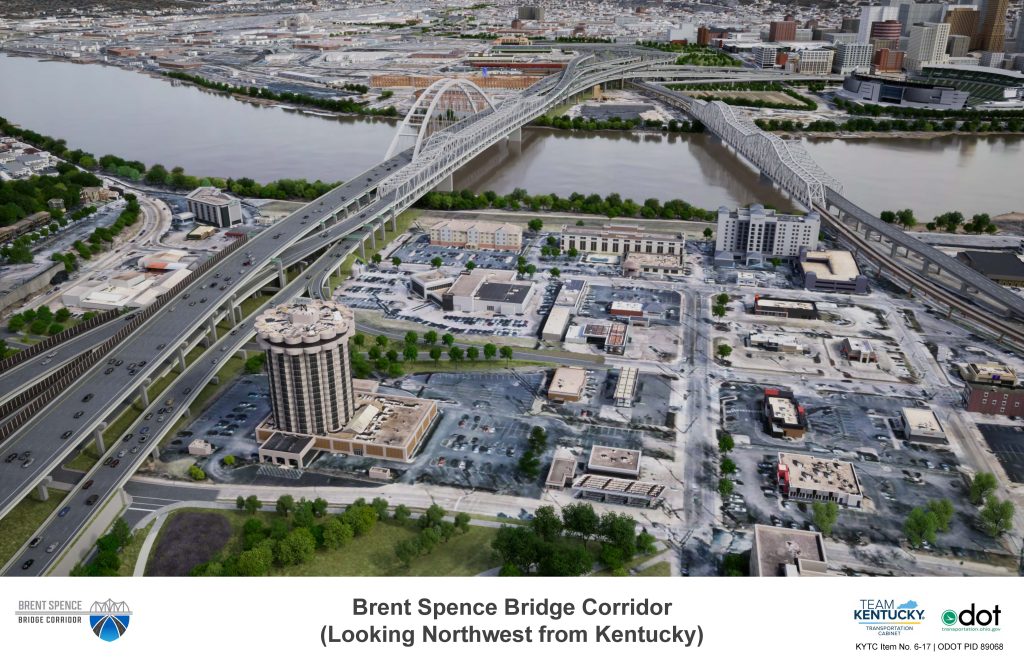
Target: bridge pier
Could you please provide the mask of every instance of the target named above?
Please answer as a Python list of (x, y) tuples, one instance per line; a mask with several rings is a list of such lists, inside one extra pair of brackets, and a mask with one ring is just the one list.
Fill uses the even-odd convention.
[(152, 449), (150, 454), (151, 458), (154, 462), (159, 462), (160, 460), (159, 444), (155, 444)]
[(439, 192), (450, 192), (454, 191), (453, 175), (449, 175), (437, 185), (435, 186), (433, 190)]
[(397, 232), (397, 215), (393, 209), (390, 217), (391, 231), (393, 232)]
[(278, 275), (279, 288), (284, 289), (287, 285), (288, 281), (286, 272), (283, 264), (281, 260), (277, 258), (276, 262)]
[(39, 484), (37, 484), (35, 492), (35, 499), (38, 501), (43, 502), (47, 501), (49, 497), (48, 486), (52, 481), (52, 476), (46, 476), (41, 478)]
[(895, 258), (897, 254), (898, 246), (899, 245), (894, 242), (893, 241), (890, 252), (890, 257), (891, 257)]
[(366, 255), (365, 238), (360, 240), (359, 246), (360, 256), (363, 262), (366, 263)]
[(106, 451), (106, 445), (103, 436), (103, 434), (107, 426), (105, 422), (102, 422), (93, 432), (94, 443), (98, 454), (102, 456)]
[(383, 243), (386, 238), (386, 230), (385, 226), (383, 222), (381, 222), (380, 225), (375, 227), (375, 231), (378, 230), (380, 231), (380, 238)]
[(180, 372), (184, 372), (186, 370), (187, 366), (185, 348), (187, 347), (183, 343), (177, 350), (177, 358)]
[(144, 408), (148, 408), (150, 404), (150, 401), (148, 392), (148, 388), (152, 383), (151, 379), (147, 379), (142, 382), (139, 387), (139, 397), (142, 401)]
[(510, 142), (522, 142), (522, 128), (520, 127), (511, 132), (507, 137)]
[(207, 334), (206, 336), (207, 348), (217, 341), (216, 321), (214, 317), (212, 317), (207, 320)]
[(376, 246), (376, 240), (375, 233), (373, 228), (371, 228), (368, 236), (370, 240), (371, 250), (375, 250)]

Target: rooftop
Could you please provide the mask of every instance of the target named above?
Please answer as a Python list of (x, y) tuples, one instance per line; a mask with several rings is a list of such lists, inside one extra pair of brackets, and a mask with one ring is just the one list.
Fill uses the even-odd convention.
[(807, 273), (814, 273), (820, 280), (847, 281), (856, 279), (860, 274), (853, 256), (849, 251), (808, 251), (803, 254), (800, 264), (803, 271)]
[(485, 233), (496, 233), (500, 232), (511, 233), (521, 232), (518, 226), (510, 223), (479, 221), (455, 219), (446, 219), (435, 224), (429, 229), (432, 231), (449, 230), (453, 232), (468, 232), (473, 231)]
[(756, 305), (760, 307), (785, 308), (790, 309), (811, 310), (815, 310), (815, 303), (810, 301), (791, 300), (767, 298), (757, 298)]
[(920, 435), (925, 435), (940, 436), (945, 434), (936, 416), (932, 410), (928, 408), (903, 408), (902, 413), (904, 420), (909, 428), (909, 433)]
[(559, 367), (555, 372), (549, 387), (549, 394), (570, 394), (578, 397), (582, 392), (586, 381), (586, 372), (583, 368), (567, 367)]
[(827, 558), (821, 533), (756, 524), (754, 528), (754, 535), (757, 557), (752, 561), (758, 576), (787, 576), (824, 575), (827, 565)]
[(262, 340), (276, 344), (285, 344), (314, 343), (346, 334), (354, 328), (354, 317), (350, 308), (332, 301), (298, 298), (289, 304), (280, 304), (261, 313), (255, 321), (254, 326), (257, 333)]
[(313, 436), (299, 435), (284, 432), (276, 431), (260, 446), (261, 450), (274, 451), (293, 454), (302, 454), (313, 444)]
[(963, 251), (957, 255), (957, 258), (985, 276), (995, 279), (1005, 278), (1024, 279), (1024, 263), (1017, 254), (1011, 252), (979, 251)]
[(528, 297), (532, 288), (532, 284), (515, 282), (511, 283), (493, 283), (485, 282), (476, 290), (476, 297), (482, 301), (513, 303), (523, 303)]
[(188, 199), (207, 204), (216, 206), (228, 204), (236, 199), (214, 187), (200, 187), (187, 194)]
[(642, 453), (637, 450), (624, 449), (595, 445), (591, 451), (587, 467), (588, 471), (623, 472), (638, 474)]
[(779, 464), (789, 469), (789, 484), (791, 488), (804, 491), (828, 491), (852, 494), (860, 494), (861, 490), (853, 465), (849, 462), (818, 458), (808, 455), (779, 452)]

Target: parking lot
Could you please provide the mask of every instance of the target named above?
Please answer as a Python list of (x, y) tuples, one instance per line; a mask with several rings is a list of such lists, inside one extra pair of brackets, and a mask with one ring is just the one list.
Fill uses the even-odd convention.
[(989, 447), (998, 459), (1011, 482), (1024, 483), (1024, 427), (1018, 426), (1005, 426), (989, 424), (979, 424), (978, 428), (984, 437)]
[(431, 245), (427, 235), (421, 234), (415, 236), (392, 252), (388, 257), (398, 257), (403, 263), (431, 265), (433, 258), (442, 259), (442, 266), (463, 268), (470, 261), (474, 262), (477, 268), (507, 270), (515, 270), (518, 254), (510, 251), (493, 251), (478, 249), (465, 249)]

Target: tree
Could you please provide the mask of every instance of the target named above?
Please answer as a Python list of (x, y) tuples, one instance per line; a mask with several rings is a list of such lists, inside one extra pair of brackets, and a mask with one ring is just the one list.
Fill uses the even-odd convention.
[(934, 513), (920, 507), (916, 507), (910, 513), (905, 521), (903, 531), (912, 547), (920, 547), (924, 541), (934, 545), (938, 529), (938, 519)]
[(425, 529), (434, 527), (435, 526), (442, 522), (446, 514), (446, 509), (435, 503), (426, 509), (419, 522), (421, 527)]
[(24, 317), (19, 314), (14, 314), (8, 321), (8, 331), (12, 333), (19, 333), (24, 329), (26, 322)]
[(242, 552), (239, 556), (236, 565), (237, 575), (255, 577), (264, 576), (269, 573), (273, 560), (273, 554), (269, 543), (267, 543)]
[(410, 331), (405, 334), (404, 339), (405, 344), (410, 345), (416, 345), (418, 341), (418, 334), (414, 331)]
[(879, 218), (886, 223), (894, 223), (896, 220), (896, 213), (888, 210), (886, 210), (881, 212)]
[(600, 520), (590, 503), (572, 503), (563, 508), (562, 515), (565, 531), (575, 535), (586, 541), (597, 534)]
[(191, 478), (196, 481), (202, 481), (206, 479), (206, 474), (202, 469), (194, 465), (189, 467), (188, 473)]
[(470, 260), (465, 263), (465, 268), (467, 271), (471, 271), (476, 268), (476, 264), (474, 261)]
[(394, 551), (396, 556), (407, 569), (420, 554), (421, 550), (419, 542), (415, 539), (401, 541), (396, 545)]
[(561, 274), (560, 269), (556, 267), (552, 267), (549, 271), (552, 277), (558, 278)]
[(407, 361), (415, 361), (419, 355), (419, 351), (416, 345), (406, 344), (403, 349), (403, 358)]
[(732, 347), (727, 344), (719, 344), (716, 349), (716, 354), (723, 360), (730, 356), (733, 350)]
[(725, 306), (718, 304), (714, 304), (712, 307), (712, 315), (717, 318), (720, 318), (725, 316), (727, 312), (727, 308)]
[(49, 326), (45, 320), (39, 319), (34, 319), (30, 326), (30, 332), (34, 334), (39, 335), (45, 333)]
[(400, 504), (395, 507), (393, 516), (395, 521), (401, 524), (405, 524), (409, 519), (411, 515), (411, 511), (405, 504)]
[(308, 528), (314, 525), (315, 519), (313, 512), (312, 503), (303, 498), (299, 500), (294, 511), (293, 522), (294, 528)]
[(812, 504), (812, 519), (815, 525), (825, 537), (831, 536), (833, 527), (837, 521), (839, 512), (838, 505), (834, 502), (816, 502)]
[(543, 227), (543, 220), (539, 218), (533, 218), (528, 222), (528, 226), (529, 230), (535, 232), (539, 232)]
[(263, 507), (262, 502), (254, 495), (250, 495), (245, 500), (245, 510), (249, 515), (253, 515)]
[(896, 212), (897, 222), (905, 228), (913, 227), (917, 222), (911, 209), (903, 209)]
[(736, 463), (732, 459), (727, 456), (723, 456), (720, 463), (721, 472), (724, 475), (734, 474), (737, 470)]
[(331, 518), (324, 522), (323, 529), (323, 538), (325, 547), (332, 549), (337, 549), (342, 547), (354, 537), (354, 533), (350, 525), (342, 522), (337, 518)]
[(116, 540), (118, 548), (123, 548), (131, 542), (132, 538), (131, 528), (123, 518), (119, 518), (115, 521), (110, 533), (114, 538)]
[(969, 490), (969, 498), (972, 503), (978, 505), (982, 504), (995, 490), (997, 486), (996, 478), (992, 473), (986, 472), (979, 472), (970, 483)]
[(470, 522), (470, 517), (468, 513), (460, 512), (455, 515), (454, 522), (454, 526), (463, 533), (469, 532)]
[(713, 235), (713, 231), (710, 227), (706, 227), (703, 231), (703, 236), (705, 240), (709, 240), (711, 239)]
[(441, 339), (443, 344), (449, 347), (453, 346), (455, 339), (453, 335), (449, 333), (445, 333)]
[(424, 333), (424, 341), (429, 345), (434, 345), (438, 339), (438, 335), (436, 331), (430, 330)]
[(734, 446), (734, 442), (733, 438), (729, 433), (721, 432), (718, 436), (718, 445), (721, 453), (727, 453), (733, 450)]
[(384, 498), (378, 497), (371, 502), (371, 506), (376, 512), (379, 520), (387, 520), (389, 516), (389, 504)]
[(316, 539), (308, 529), (302, 527), (291, 530), (278, 544), (278, 561), (283, 565), (295, 565), (307, 562), (313, 557), (316, 547)]
[(448, 354), (450, 361), (457, 364), (462, 360), (463, 356), (463, 352), (462, 348), (456, 347), (452, 347), (448, 349)]
[(466, 349), (466, 356), (470, 361), (475, 362), (479, 358), (480, 350), (476, 346), (471, 346)]
[(366, 341), (364, 333), (358, 332), (352, 337), (353, 344), (359, 347), (362, 347)]
[(281, 495), (276, 501), (276, 512), (282, 516), (286, 516), (294, 510), (295, 506), (294, 498), (290, 495)]
[(396, 256), (391, 259), (393, 266), (397, 267), (401, 265), (402, 263), (401, 259)]
[(316, 518), (322, 518), (327, 514), (328, 502), (324, 498), (318, 497), (311, 502), (313, 514)]
[(734, 484), (732, 480), (725, 478), (721, 478), (718, 483), (718, 491), (723, 498), (724, 498), (731, 494), (734, 488)]
[(728, 305), (731, 299), (728, 293), (723, 292), (718, 294), (715, 299), (715, 302), (719, 305), (724, 307)]
[(984, 508), (980, 512), (980, 521), (983, 529), (989, 536), (996, 537), (1011, 529), (1015, 508), (1012, 502), (1008, 500), (1002, 501), (993, 495), (989, 495)]
[(496, 533), (491, 545), (503, 562), (503, 574), (508, 575), (505, 571), (505, 566), (511, 566), (519, 573), (529, 573), (532, 567), (539, 559), (542, 543), (532, 530), (524, 527), (503, 526)]
[(944, 532), (948, 531), (955, 513), (954, 507), (952, 503), (949, 499), (943, 498), (944, 499), (928, 501), (927, 509), (936, 516), (936, 524), (939, 532)]
[(385, 348), (390, 344), (390, 339), (385, 335), (378, 335), (375, 340), (376, 345), (381, 348)]
[(443, 258), (436, 256), (431, 259), (430, 263), (432, 267), (436, 269), (441, 267), (443, 263)]
[(513, 357), (514, 352), (512, 348), (508, 346), (502, 346), (499, 351), (501, 358), (506, 359), (506, 366), (508, 366)]
[(244, 363), (244, 371), (248, 374), (256, 374), (261, 373), (265, 364), (266, 355), (260, 352), (259, 354), (255, 354), (247, 358)]
[(493, 344), (489, 343), (484, 345), (483, 352), (485, 359), (489, 360), (493, 360), (497, 354), (497, 347)]
[(530, 526), (536, 535), (541, 539), (550, 543), (555, 541), (561, 535), (564, 525), (552, 506), (544, 506), (536, 509), (533, 519), (530, 520)]
[[(222, 460), (223, 464), (229, 467), (234, 466), (237, 461), (236, 457), (233, 455), (227, 455)], [(239, 508), (243, 508), (240, 505)]]
[(243, 510), (245, 507), (245, 498), (240, 495), (236, 497), (236, 508), (239, 510)]
[(434, 361), (435, 365), (437, 364), (442, 355), (442, 350), (437, 347), (432, 347), (429, 351), (430, 358)]
[[(577, 258), (579, 253), (577, 249), (573, 247), (570, 247), (567, 252), (567, 256), (573, 259)], [(581, 221), (579, 225), (583, 225)]]
[(55, 314), (55, 320), (60, 323), (64, 323), (71, 317), (71, 313), (69, 309), (65, 308), (60, 308)]
[(51, 336), (61, 333), (65, 329), (63, 325), (56, 323), (51, 323), (47, 329), (47, 334)]
[(379, 264), (382, 260), (382, 256), (378, 253), (374, 253), (371, 258), (371, 261), (375, 264)]
[(362, 536), (370, 532), (376, 524), (378, 517), (376, 510), (371, 506), (364, 503), (350, 505), (341, 516), (342, 522), (349, 524), (352, 528), (356, 536)]

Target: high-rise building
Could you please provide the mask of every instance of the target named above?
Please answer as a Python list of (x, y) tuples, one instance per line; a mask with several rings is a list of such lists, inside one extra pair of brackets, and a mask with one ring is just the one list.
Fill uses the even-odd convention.
[(706, 26), (699, 26), (697, 29), (697, 44), (699, 45), (706, 46), (710, 45), (710, 38), (711, 30)]
[(872, 23), (880, 21), (897, 20), (899, 13), (899, 8), (892, 6), (884, 6), (876, 5), (874, 6), (866, 6), (861, 8), (861, 16), (859, 21), (858, 38), (858, 43), (868, 43), (870, 39), (870, 32)]
[(829, 49), (808, 49), (800, 52), (797, 69), (800, 74), (820, 75), (830, 74), (835, 53)]
[(301, 435), (320, 435), (340, 431), (356, 412), (348, 344), (354, 332), (354, 317), (351, 309), (331, 301), (300, 299), (291, 304), (278, 305), (259, 315), (254, 324), (259, 345), (265, 352), (270, 385), (270, 395), (275, 429)]
[(946, 60), (945, 52), (950, 28), (949, 24), (929, 22), (912, 26), (907, 51), (906, 66), (907, 70), (915, 73), (920, 72), (925, 65), (934, 64), (943, 64)]
[(872, 63), (872, 72), (877, 74), (894, 73), (901, 71), (904, 64), (905, 52), (883, 48), (875, 52)]
[(815, 211), (803, 216), (777, 214), (774, 210), (766, 209), (758, 203), (749, 207), (732, 210), (721, 206), (718, 211), (716, 242), (716, 262), (733, 262), (742, 261), (748, 264), (759, 263), (771, 258), (786, 258), (798, 256), (801, 249), (816, 248), (820, 226), (820, 217)]
[(991, 52), (1005, 52), (1005, 37), (1008, 0), (986, 0), (982, 10), (975, 48), (979, 50)]
[(545, 11), (543, 7), (530, 5), (519, 6), (517, 15), (520, 20), (544, 21)]
[(843, 18), (841, 23), (840, 32), (846, 33), (850, 32), (854, 33), (858, 33), (860, 24), (860, 18)]
[(776, 63), (776, 56), (778, 52), (778, 48), (771, 46), (756, 46), (752, 49), (753, 63), (760, 68), (774, 68)]
[(940, 22), (943, 20), (945, 5), (937, 3), (918, 3), (911, 0), (902, 0), (898, 7), (898, 19), (901, 23), (903, 27), (902, 36), (909, 36), (909, 28), (916, 23), (933, 22)]
[(986, 67), (1001, 68), (1005, 57), (1004, 53), (985, 51), (987, 52), (982, 53), (979, 62), (982, 67)]
[(771, 21), (769, 31), (769, 41), (773, 42), (796, 41), (796, 35), (797, 25), (795, 21)]
[(832, 68), (834, 73), (847, 74), (857, 70), (867, 72), (871, 68), (874, 49), (872, 45), (865, 43), (851, 43), (847, 44), (840, 44), (837, 48)]
[(950, 34), (966, 36), (972, 38), (976, 34), (979, 20), (979, 13), (977, 7), (973, 6), (949, 6), (942, 22), (950, 24)]
[(948, 39), (946, 53), (953, 58), (967, 56), (970, 48), (971, 37), (960, 34), (951, 34)]
[(899, 42), (902, 32), (902, 25), (900, 21), (896, 20), (887, 20), (872, 23), (870, 31), (870, 36), (869, 41), (876, 50), (882, 48), (887, 48), (891, 50), (896, 50), (899, 46)]

